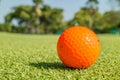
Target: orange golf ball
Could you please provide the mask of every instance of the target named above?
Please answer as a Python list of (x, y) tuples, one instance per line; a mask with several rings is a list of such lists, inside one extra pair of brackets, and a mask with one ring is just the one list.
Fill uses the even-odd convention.
[(73, 26), (75, 27), (71, 27), (64, 31), (59, 38), (57, 45), (57, 49), (58, 55), (60, 59), (63, 63), (64, 64), (69, 67), (74, 68), (86, 68), (92, 65), (97, 59), (99, 55), (100, 51), (100, 43), (98, 38), (95, 33), (91, 30), (85, 27), (81, 26)]

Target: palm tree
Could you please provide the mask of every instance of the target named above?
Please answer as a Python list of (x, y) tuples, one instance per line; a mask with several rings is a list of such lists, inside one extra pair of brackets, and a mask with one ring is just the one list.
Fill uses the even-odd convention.
[(33, 30), (34, 30), (35, 33), (39, 33), (39, 29), (40, 23), (39, 19), (42, 14), (42, 12), (40, 8), (40, 5), (43, 4), (43, 0), (33, 0), (33, 1), (35, 4), (34, 8), (33, 6), (33, 10), (35, 13), (35, 20), (33, 21), (35, 25)]
[(98, 9), (97, 4), (99, 3), (98, 0), (88, 0), (87, 3), (88, 11), (89, 9), (88, 13), (91, 17), (89, 19), (89, 28), (92, 28), (93, 27), (93, 23), (94, 21), (93, 20), (94, 16)]

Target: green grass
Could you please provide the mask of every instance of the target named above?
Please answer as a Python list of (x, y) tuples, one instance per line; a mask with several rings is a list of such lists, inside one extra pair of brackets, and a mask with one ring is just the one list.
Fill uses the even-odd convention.
[(113, 35), (105, 34), (99, 35), (100, 40), (101, 44), (101, 53), (99, 58), (96, 62), (95, 64), (90, 67), (89, 68), (80, 70), (81, 69), (71, 69), (64, 66), (59, 59), (57, 55), (56, 47), (56, 43), (59, 36), (57, 35), (30, 35), (16, 34), (4, 33), (0, 33), (0, 80), (120, 80), (120, 39), (120, 35)]

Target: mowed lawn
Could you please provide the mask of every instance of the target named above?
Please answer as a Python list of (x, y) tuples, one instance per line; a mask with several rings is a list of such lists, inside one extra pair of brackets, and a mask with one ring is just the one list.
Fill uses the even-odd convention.
[(0, 80), (120, 80), (120, 35), (114, 35), (106, 34), (98, 35), (100, 39), (101, 45), (101, 52), (99, 58), (95, 63), (95, 64), (90, 67), (86, 69), (72, 69), (68, 68), (62, 64), (57, 55), (56, 46), (56, 45), (59, 35), (30, 35), (20, 34), (4, 33), (0, 33)]

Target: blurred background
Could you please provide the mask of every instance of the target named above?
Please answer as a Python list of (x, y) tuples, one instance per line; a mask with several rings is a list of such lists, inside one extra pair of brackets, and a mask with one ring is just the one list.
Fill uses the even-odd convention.
[(120, 0), (0, 0), (0, 32), (22, 33), (27, 34), (60, 34), (66, 29), (72, 26), (76, 26), (78, 25), (85, 26), (93, 30), (97, 33), (104, 33), (119, 34), (120, 32)]

